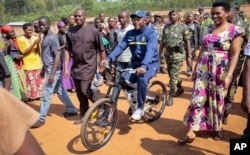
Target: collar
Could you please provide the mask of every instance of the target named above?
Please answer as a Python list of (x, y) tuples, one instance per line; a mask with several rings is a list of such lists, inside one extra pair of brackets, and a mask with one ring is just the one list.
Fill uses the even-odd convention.
[(144, 32), (147, 28), (149, 26), (145, 25), (144, 24), (144, 28), (143, 26), (140, 30), (137, 31), (141, 32)]
[(126, 28), (122, 29), (121, 24), (119, 27), (120, 31), (126, 31), (130, 30), (134, 28), (131, 24), (128, 24)]

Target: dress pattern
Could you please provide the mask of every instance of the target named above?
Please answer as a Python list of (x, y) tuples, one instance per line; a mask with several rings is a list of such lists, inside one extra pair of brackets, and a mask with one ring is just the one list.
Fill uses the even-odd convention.
[(184, 124), (186, 124), (188, 128), (194, 131), (206, 130), (207, 131), (221, 131), (225, 108), (225, 97), (227, 93), (227, 90), (224, 90), (224, 80), (227, 74), (229, 66), (230, 54), (230, 50), (233, 39), (242, 35), (244, 31), (241, 27), (234, 25), (229, 26), (229, 28), (222, 32), (218, 34), (213, 34), (214, 25), (209, 25), (208, 28), (207, 34), (204, 36), (203, 43), (202, 53), (198, 61), (197, 68), (195, 72), (195, 80), (192, 93), (191, 102), (184, 117)]

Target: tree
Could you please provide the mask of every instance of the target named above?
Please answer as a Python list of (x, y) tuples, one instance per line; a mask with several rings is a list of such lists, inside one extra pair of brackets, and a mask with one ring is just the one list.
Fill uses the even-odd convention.
[(5, 2), (4, 0), (4, 4), (5, 12), (9, 14), (16, 15), (24, 14), (23, 6), (24, 7), (26, 3), (26, 0), (6, 0)]

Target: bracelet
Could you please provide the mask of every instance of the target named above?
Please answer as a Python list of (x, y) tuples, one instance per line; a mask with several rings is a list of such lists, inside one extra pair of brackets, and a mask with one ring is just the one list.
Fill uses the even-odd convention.
[(229, 73), (228, 73), (227, 76), (231, 76), (232, 78), (233, 74)]

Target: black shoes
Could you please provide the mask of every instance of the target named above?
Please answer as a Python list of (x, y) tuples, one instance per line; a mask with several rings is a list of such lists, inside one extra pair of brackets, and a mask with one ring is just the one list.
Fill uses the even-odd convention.
[(68, 117), (77, 116), (77, 112), (70, 113), (68, 112), (64, 112), (63, 115), (63, 117), (67, 118)]
[(38, 120), (31, 128), (38, 128), (46, 123), (45, 122), (45, 121)]
[(179, 87), (173, 96), (173, 97), (177, 97), (184, 93), (184, 91), (183, 87)]

